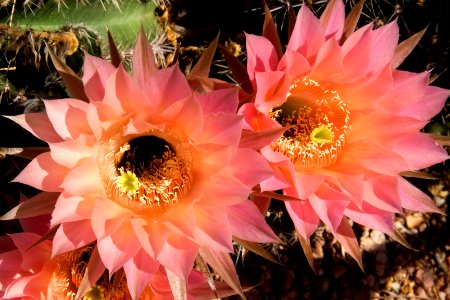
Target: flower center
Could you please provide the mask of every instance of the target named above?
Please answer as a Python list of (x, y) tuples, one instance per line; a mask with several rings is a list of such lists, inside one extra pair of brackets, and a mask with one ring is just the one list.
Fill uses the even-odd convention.
[[(75, 300), (76, 295), (87, 267), (87, 263), (93, 250), (92, 246), (87, 246), (77, 250), (60, 255), (56, 259), (56, 266), (50, 282), (49, 289), (52, 299)], [(108, 273), (104, 272), (95, 285), (91, 287), (89, 291), (80, 299), (85, 300), (92, 300), (119, 299), (132, 300), (128, 291), (127, 284), (125, 277), (113, 275), (110, 280)], [(139, 299), (143, 299), (153, 293), (150, 287), (147, 287)]]
[(112, 138), (109, 143), (105, 144), (99, 155), (102, 177), (109, 197), (124, 205), (135, 208), (158, 208), (158, 210), (174, 205), (190, 190), (193, 179), (192, 159), (186, 145), (168, 134), (154, 129), (146, 135), (134, 137), (124, 137), (120, 135)]
[(347, 108), (347, 104), (342, 100), (336, 91), (326, 89), (318, 83), (310, 79), (304, 78), (293, 82), (286, 96), (286, 102), (272, 109), (270, 116), (287, 129), (284, 133), (278, 140), (271, 144), (272, 150), (282, 153), (290, 159), (298, 170), (304, 170), (323, 167), (331, 164), (336, 161), (340, 152), (344, 145), (347, 134), (350, 129), (350, 113)]

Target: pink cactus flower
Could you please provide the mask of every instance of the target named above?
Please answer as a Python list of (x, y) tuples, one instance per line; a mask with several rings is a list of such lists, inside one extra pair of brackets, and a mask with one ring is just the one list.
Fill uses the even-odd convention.
[(429, 72), (413, 73), (396, 69), (417, 43), (418, 35), (398, 45), (399, 29), (395, 21), (374, 30), (372, 23), (354, 31), (359, 14), (353, 14), (345, 21), (344, 3), (340, 0), (332, 0), (320, 18), (316, 17), (306, 5), (301, 6), (290, 40), (281, 58), (277, 47), (266, 37), (246, 34), (248, 55), (247, 70), (255, 92), (254, 101), (243, 105), (240, 110), (246, 120), (246, 128), (262, 135), (282, 127), (286, 131), (260, 149), (276, 174), (261, 183), (261, 191), (283, 190), (285, 204), (306, 252), (309, 248), (309, 239), (321, 219), (349, 253), (360, 263), (359, 248), (348, 219), (398, 238), (393, 225), (393, 215), (405, 209), (426, 212), (439, 212), (433, 201), (401, 176), (401, 172), (421, 169), (446, 160), (449, 155), (431, 137), (420, 131), (429, 120), (441, 110), (449, 94), (448, 90), (428, 85)]
[[(57, 300), (64, 299), (70, 300), (79, 299), (115, 299), (119, 300), (136, 299), (143, 300), (154, 299), (174, 299), (168, 278), (164, 270), (160, 268), (152, 271), (149, 275), (149, 281), (138, 298), (132, 298), (127, 285), (127, 277), (117, 274), (110, 279), (103, 265), (95, 269), (88, 271), (91, 278), (92, 284), (85, 287), (85, 282), (88, 282), (85, 271), (92, 266), (91, 261), (99, 256), (95, 244), (86, 246), (79, 249), (62, 254), (51, 258), (52, 247), (50, 239), (40, 242), (41, 236), (34, 233), (23, 232), (9, 235), (14, 245), (14, 249), (0, 252), (0, 293), (1, 299), (53, 299)], [(215, 296), (204, 275), (198, 271), (192, 270), (189, 275), (187, 283), (186, 299), (205, 298), (211, 298)], [(233, 294), (232, 290), (219, 282), (215, 282), (216, 295), (225, 296)]]
[[(141, 35), (134, 51), (132, 76), (128, 74), (122, 65), (115, 67), (105, 60), (85, 54), (83, 81), (85, 99), (45, 100), (46, 113), (32, 113), (9, 118), (49, 144), (50, 151), (38, 155), (13, 181), (33, 186), (45, 192), (25, 202), (32, 215), (51, 213), (51, 228), (57, 229), (52, 243), (52, 257), (84, 247), (96, 240), (101, 263), (113, 274), (123, 266), (133, 298), (141, 294), (148, 280), (145, 270), (162, 266), (182, 281), (186, 281), (199, 251), (209, 254), (207, 262), (220, 267), (214, 260), (226, 259), (228, 267), (231, 261), (228, 253), (233, 252), (232, 237), (248, 241), (265, 243), (277, 240), (257, 208), (248, 198), (253, 186), (271, 176), (271, 169), (262, 156), (252, 149), (239, 147), (243, 121), (236, 113), (238, 102), (238, 88), (223, 89), (201, 94), (195, 94), (177, 65), (159, 70), (154, 62), (151, 48)], [(228, 278), (237, 278), (235, 271), (223, 266), (223, 272), (233, 273)]]

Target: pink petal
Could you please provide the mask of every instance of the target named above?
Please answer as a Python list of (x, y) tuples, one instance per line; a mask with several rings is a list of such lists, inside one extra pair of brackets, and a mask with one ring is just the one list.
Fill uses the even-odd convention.
[(250, 201), (245, 201), (245, 202), (227, 208), (228, 213), (227, 215), (232, 235), (244, 240), (262, 243), (268, 243), (279, 242), (279, 240), (265, 221), (255, 204)]
[(174, 207), (173, 207), (163, 215), (160, 219), (161, 224), (180, 235), (185, 235), (188, 237), (193, 237), (194, 231), (196, 224), (195, 209), (192, 203), (182, 204), (181, 203)]
[(124, 264), (124, 271), (126, 275), (128, 289), (129, 289), (132, 299), (138, 299), (142, 292), (148, 285), (151, 278), (153, 274), (157, 272), (159, 268), (159, 264), (150, 257), (149, 257), (147, 253), (141, 249), (134, 257)]
[(431, 198), (423, 192), (411, 184), (406, 180), (400, 177), (398, 179), (398, 191), (402, 207), (410, 210), (423, 212), (427, 212), (442, 213)]
[[(392, 74), (393, 85), (392, 90), (387, 93), (380, 102), (383, 107), (389, 112), (393, 114), (397, 114), (405, 109), (408, 110), (408, 107), (416, 102), (423, 97), (429, 81), (429, 73), (425, 72), (419, 73), (413, 73), (404, 71), (394, 70), (393, 69)], [(412, 114), (411, 117), (416, 116)]]
[(170, 230), (164, 226), (156, 223), (142, 224), (141, 220), (134, 219), (130, 221), (132, 225), (142, 247), (151, 258), (156, 259), (157, 255), (161, 252), (167, 240)]
[(301, 172), (295, 172), (295, 179), (294, 185), (295, 183), (295, 188), (298, 194), (298, 198), (301, 199), (305, 200), (309, 198), (312, 194), (314, 194), (321, 185), (325, 177), (321, 175), (309, 174)]
[(213, 204), (216, 203), (220, 203), (221, 206), (234, 205), (242, 202), (246, 200), (251, 192), (251, 189), (245, 185), (231, 174), (230, 175), (229, 169), (220, 173), (216, 173), (213, 177), (209, 178), (207, 183), (205, 183), (203, 195), (201, 197), (202, 201), (205, 201)]
[(155, 73), (158, 69), (155, 59), (154, 53), (151, 45), (148, 41), (145, 34), (142, 30), (138, 36), (133, 52), (132, 75), (134, 81), (139, 88), (143, 89), (150, 78), (151, 74)]
[(174, 65), (174, 66), (162, 69), (154, 73), (147, 82), (144, 92), (148, 99), (150, 99), (155, 106), (161, 106), (161, 110), (179, 100), (190, 97), (192, 95), (192, 91), (184, 75), (179, 69), (178, 65)]
[(343, 151), (339, 159), (339, 164), (343, 166), (348, 165), (347, 169), (352, 169), (356, 170), (361, 168), (370, 170), (382, 174), (391, 175), (393, 176), (405, 170), (406, 165), (401, 156), (393, 152), (389, 149), (381, 145), (381, 141), (375, 141), (368, 142), (359, 142), (346, 145), (346, 151)]
[(428, 86), (424, 88), (424, 93), (420, 100), (403, 107), (399, 114), (400, 115), (412, 116), (420, 120), (428, 120), (439, 113), (444, 105), (447, 99), (450, 95), (450, 90), (444, 89), (438, 87), (432, 86)]
[[(356, 113), (352, 115), (352, 130), (348, 140), (348, 142), (354, 143), (363, 140), (372, 139), (381, 141), (388, 147), (392, 147), (392, 142), (405, 135), (414, 132), (418, 132), (426, 123), (410, 117), (403, 117), (395, 116), (379, 112), (373, 112), (371, 113)], [(395, 126), (391, 126), (391, 124), (395, 124)]]
[(201, 133), (204, 128), (203, 119), (204, 115), (200, 104), (194, 96), (192, 96), (185, 98), (181, 99), (172, 103), (172, 105), (166, 107), (164, 111), (160, 112), (159, 116), (162, 120), (166, 120), (178, 127), (180, 129), (184, 131), (185, 135), (194, 140), (199, 139)]
[(85, 158), (80, 161), (68, 174), (65, 178), (61, 186), (65, 191), (73, 195), (82, 195), (89, 194), (93, 193), (99, 195), (104, 195), (104, 189), (102, 181), (99, 172), (99, 166), (97, 165), (96, 158)]
[(105, 89), (106, 83), (108, 79), (115, 70), (114, 66), (107, 61), (103, 59), (93, 56), (85, 52), (84, 64), (83, 69), (83, 78), (82, 78), (85, 88), (85, 92), (89, 99), (95, 101), (99, 101), (103, 99), (105, 93)]
[(86, 112), (88, 105), (86, 102), (75, 99), (62, 99), (58, 100), (44, 100), (46, 111), (49, 119), (58, 134), (64, 139), (75, 139), (81, 134), (92, 134), (86, 118)]
[(22, 255), (22, 262), (17, 262), (23, 270), (30, 271), (34, 273), (38, 273), (43, 267), (46, 262), (50, 260), (50, 256), (51, 242), (47, 240), (39, 243), (31, 247), (35, 243), (41, 238), (39, 235), (31, 233), (22, 232), (22, 233), (11, 234), (10, 236), (13, 241), (15, 245)]
[[(280, 153), (274, 151), (269, 147), (271, 146), (267, 146), (261, 149), (261, 153), (266, 159), (270, 164), (275, 173), (270, 179), (264, 180), (260, 183), (261, 191), (271, 191), (294, 186), (295, 171), (291, 162), (288, 158)], [(297, 198), (299, 197), (296, 191), (292, 196)]]
[(197, 141), (200, 143), (207, 143), (225, 145), (229, 145), (232, 149), (236, 149), (240, 140), (242, 127), (242, 121), (243, 117), (238, 115), (221, 113), (216, 113), (205, 116), (203, 127), (204, 125), (203, 132), (201, 138)]
[(398, 176), (378, 176), (365, 181), (365, 189), (364, 198), (367, 202), (373, 206), (386, 211), (398, 213), (402, 213), (402, 205), (399, 197), (398, 184)]
[(61, 224), (58, 229), (53, 239), (52, 257), (74, 250), (87, 245), (92, 242), (96, 240), (96, 238), (93, 232), (91, 227), (90, 220), (79, 220), (81, 221), (68, 222)]
[(97, 241), (98, 250), (102, 261), (111, 274), (115, 272), (125, 264), (129, 260), (135, 256), (141, 248), (133, 228), (129, 222), (123, 222), (115, 231), (112, 235), (108, 235)]
[(201, 246), (207, 246), (218, 251), (227, 252), (233, 252), (232, 237), (226, 210), (217, 211), (215, 207), (208, 208), (206, 207), (197, 207), (195, 211), (196, 222), (196, 226), (194, 229), (194, 235), (196, 243)]
[(272, 71), (276, 69), (278, 62), (277, 54), (272, 43), (268, 39), (264, 37), (251, 34), (246, 34), (247, 64), (247, 70), (251, 81), (254, 82), (255, 78), (255, 73), (258, 72)]
[(232, 88), (227, 88), (215, 90), (211, 92), (197, 95), (196, 96), (200, 103), (203, 109), (203, 113), (206, 115), (219, 112), (228, 113), (236, 113), (239, 101), (238, 95), (240, 90), (234, 87)]
[(344, 57), (343, 64), (344, 68), (344, 72), (348, 74), (349, 77), (358, 78), (366, 74), (368, 66), (370, 59), (372, 43), (372, 32), (371, 27), (374, 25), (370, 23), (364, 26), (355, 32), (351, 35), (349, 37), (342, 46), (342, 49)]
[(282, 134), (285, 130), (285, 128), (279, 127), (264, 129), (259, 131), (243, 130), (242, 133), (240, 142), (239, 147), (242, 148), (249, 148), (254, 150), (258, 150), (268, 145), (272, 142), (276, 141)]
[(69, 171), (69, 169), (58, 164), (51, 158), (50, 151), (45, 153), (41, 154), (31, 161), (22, 171), (12, 182), (17, 182), (25, 184), (47, 192), (61, 192), (63, 189), (61, 185), (66, 175)]
[(344, 26), (345, 18), (345, 8), (344, 3), (340, 0), (334, 0), (329, 2), (325, 10), (321, 15), (320, 20), (324, 29), (325, 39), (329, 40), (328, 39), (333, 36), (335, 40), (339, 41), (342, 35)]
[[(281, 128), (281, 125), (263, 113), (258, 110), (253, 103), (247, 103), (242, 106), (239, 111), (239, 114), (244, 116), (244, 120), (243, 129), (248, 130), (261, 131), (266, 129), (269, 130), (276, 128), (277, 129)], [(257, 148), (258, 150), (268, 144), (263, 144), (263, 145)], [(257, 145), (262, 144), (255, 141), (253, 142)], [(250, 136), (253, 133), (249, 133)], [(268, 137), (271, 138), (273, 137)]]
[(308, 240), (311, 235), (316, 229), (320, 219), (315, 212), (311, 205), (309, 201), (298, 201), (294, 202), (293, 201), (289, 202), (285, 202), (286, 207), (289, 214), (294, 224), (297, 231), (304, 239)]
[(178, 277), (186, 279), (189, 273), (192, 269), (193, 264), (196, 256), (198, 252), (198, 246), (189, 240), (185, 238), (172, 233), (168, 238), (157, 258), (161, 265), (173, 272)]
[(335, 39), (330, 39), (323, 45), (319, 51), (312, 71), (310, 76), (319, 82), (323, 80), (324, 81), (330, 80), (335, 74), (339, 74), (343, 69), (341, 48), (338, 43)]
[(311, 65), (306, 58), (302, 54), (295, 51), (291, 49), (287, 48), (282, 58), (278, 67), (278, 71), (285, 71), (285, 81), (287, 85), (282, 87), (286, 94), (290, 86), (294, 80), (300, 79), (307, 75), (311, 70)]
[(254, 102), (258, 110), (264, 113), (270, 112), (273, 107), (286, 101), (286, 94), (288, 90), (281, 88), (284, 84), (283, 79), (286, 72), (278, 71), (271, 72), (259, 72), (255, 74), (257, 89), (256, 97)]
[(149, 99), (142, 91), (138, 89), (128, 73), (127, 73), (121, 64), (114, 73), (109, 78), (106, 85), (105, 96), (102, 102), (117, 110), (116, 111), (120, 114), (133, 113), (138, 118), (145, 119), (149, 114), (153, 113), (154, 107), (153, 99)]
[(344, 214), (352, 220), (366, 227), (380, 231), (390, 235), (393, 234), (394, 226), (393, 213), (378, 209), (376, 207), (372, 206), (365, 201), (361, 206), (361, 208), (356, 207), (355, 205), (351, 205), (345, 210)]
[(393, 151), (402, 156), (406, 163), (409, 170), (418, 170), (447, 160), (449, 157), (446, 150), (441, 147), (430, 137), (423, 133), (417, 132), (405, 135), (396, 142), (393, 147)]
[(351, 255), (357, 262), (362, 269), (362, 260), (360, 248), (358, 244), (357, 240), (353, 232), (352, 228), (346, 219), (343, 219), (342, 222), (334, 234), (334, 235), (343, 247), (345, 251)]
[(225, 252), (221, 252), (213, 250), (208, 247), (202, 247), (200, 250), (200, 254), (203, 259), (208, 263), (231, 288), (238, 293), (244, 298), (242, 289), (236, 269), (232, 260), (229, 254)]
[(322, 25), (320, 22), (306, 5), (302, 5), (302, 6), (298, 14), (296, 22), (290, 39), (287, 48), (291, 49), (297, 52), (299, 52), (305, 57), (309, 59), (312, 56), (316, 54), (321, 46), (325, 41), (325, 37)]
[(162, 130), (165, 128), (156, 126), (148, 122), (139, 120), (132, 118), (130, 118), (129, 122), (126, 126), (125, 130), (124, 131), (124, 135), (129, 135), (142, 134), (151, 130)]
[(309, 196), (309, 202), (316, 213), (325, 224), (335, 233), (342, 220), (344, 216), (344, 211), (350, 202), (347, 196), (342, 193), (331, 188), (327, 185), (323, 184), (317, 191), (316, 193)]
[(215, 144), (201, 144), (199, 145), (194, 145), (193, 149), (195, 152), (195, 160), (198, 166), (201, 166), (198, 171), (201, 174), (207, 176), (208, 174), (212, 175), (224, 169), (229, 163), (231, 159), (232, 155), (232, 149), (226, 146)]
[(388, 24), (380, 27), (373, 31), (372, 38), (372, 48), (370, 60), (368, 68), (368, 72), (375, 72), (383, 68), (390, 63), (396, 49), (399, 35), (399, 28), (396, 20)]
[(49, 143), (50, 149), (50, 153), (53, 160), (57, 163), (61, 165), (69, 168), (73, 168), (81, 159), (88, 157), (97, 157), (98, 151), (95, 138), (92, 136), (88, 136), (81, 134), (78, 138), (73, 140), (69, 140), (57, 143)]
[(44, 141), (49, 142), (59, 142), (63, 140), (58, 134), (55, 130), (46, 113), (30, 113), (14, 116), (3, 116), (9, 119), (16, 123), (31, 133), (38, 138)]
[(270, 166), (264, 158), (260, 154), (253, 150), (249, 149), (245, 149), (239, 148), (230, 163), (231, 172), (234, 174), (233, 175), (250, 188), (252, 188), (259, 183), (273, 175), (273, 172)]
[[(378, 102), (387, 94), (392, 92), (393, 84), (392, 71), (389, 65), (386, 65), (386, 67), (377, 73), (368, 77), (362, 72), (353, 74), (350, 72), (346, 73), (347, 66), (344, 66), (341, 81), (348, 82), (350, 84), (342, 84), (339, 88), (339, 97), (350, 102), (347, 102), (349, 111), (354, 112), (369, 110), (379, 110), (379, 106)], [(364, 101), (353, 101), (353, 99), (364, 99)]]
[(66, 222), (70, 222), (88, 219), (90, 218), (95, 202), (93, 199), (86, 199), (83, 197), (73, 196), (65, 192), (62, 192), (57, 201), (52, 214), (51, 225), (52, 227), (59, 224)]
[[(14, 278), (19, 272), (19, 268), (17, 264), (22, 260), (22, 256), (18, 250), (11, 251), (0, 253), (0, 291), (4, 291)], [(1, 298), (1, 293), (0, 296)]]
[(316, 213), (325, 224), (329, 228), (331, 229), (333, 233), (336, 232), (337, 228), (341, 222), (344, 216), (344, 212), (347, 207), (350, 203), (348, 197), (339, 191), (333, 189), (327, 185), (323, 184), (317, 191), (316, 193), (309, 196), (309, 202)]
[(128, 221), (135, 213), (128, 209), (109, 199), (98, 199), (95, 201), (95, 205), (92, 211), (91, 221), (93, 230), (95, 234), (99, 240), (107, 236), (111, 235), (121, 226), (124, 221)]
[(39, 295), (45, 291), (49, 283), (49, 279), (44, 276), (40, 276), (40, 274), (37, 275), (21, 277), (16, 279), (7, 287), (4, 296), (3, 294), (3, 299), (27, 299), (23, 296), (29, 296), (31, 297), (35, 295)]

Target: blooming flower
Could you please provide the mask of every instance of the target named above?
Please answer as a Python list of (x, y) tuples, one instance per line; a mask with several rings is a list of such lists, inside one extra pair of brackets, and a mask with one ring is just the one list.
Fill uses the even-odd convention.
[(279, 60), (275, 44), (265, 37), (247, 34), (247, 71), (256, 91), (254, 101), (243, 105), (239, 111), (245, 116), (246, 129), (261, 133), (283, 126), (284, 132), (260, 150), (277, 174), (261, 183), (261, 191), (282, 189), (287, 209), (307, 253), (309, 248), (309, 239), (321, 219), (349, 253), (360, 262), (359, 248), (347, 218), (398, 238), (393, 225), (393, 214), (402, 212), (403, 208), (419, 211), (440, 212), (430, 198), (399, 175), (403, 171), (418, 170), (448, 159), (447, 153), (428, 136), (419, 131), (443, 106), (449, 94), (448, 90), (428, 85), (429, 73), (412, 73), (396, 69), (414, 47), (417, 36), (397, 46), (399, 30), (395, 21), (374, 30), (372, 23), (353, 32), (356, 25), (355, 13), (345, 22), (344, 3), (339, 0), (332, 0), (319, 20), (305, 4), (301, 7), (286, 50)]
[[(99, 254), (93, 244), (51, 258), (52, 246), (50, 240), (46, 240), (34, 245), (42, 237), (34, 233), (24, 232), (10, 235), (15, 248), (0, 252), (0, 292), (3, 299), (76, 299), (78, 289), (83, 287), (83, 283), (87, 278), (84, 274), (92, 264), (86, 260)], [(81, 299), (132, 299), (127, 287), (126, 278), (117, 274), (110, 279), (103, 265), (95, 270), (89, 270), (91, 275), (95, 277), (92, 287), (88, 287), (87, 291)], [(171, 290), (167, 276), (163, 269), (158, 269), (151, 277), (149, 282), (144, 288), (138, 300), (150, 299), (173, 299)], [(215, 297), (203, 274), (194, 269), (189, 275), (187, 286), (187, 295), (190, 300), (196, 297)], [(217, 281), (215, 284), (218, 295), (231, 295), (230, 290)]]
[[(242, 117), (235, 114), (238, 104), (237, 89), (223, 89), (196, 95), (177, 66), (158, 70), (153, 60), (153, 52), (141, 33), (134, 52), (132, 76), (128, 74), (122, 65), (116, 67), (104, 60), (86, 54), (83, 77), (84, 93), (79, 93), (83, 99), (44, 100), (46, 113), (32, 113), (9, 118), (49, 144), (50, 151), (39, 155), (13, 180), (43, 190), (38, 198), (25, 201), (32, 215), (51, 213), (51, 227), (57, 229), (52, 244), (52, 257), (84, 247), (96, 241), (101, 263), (113, 274), (123, 266), (132, 298), (137, 298), (143, 290), (152, 272), (162, 266), (182, 281), (186, 281), (199, 251), (209, 254), (207, 262), (217, 267), (213, 258), (231, 260), (228, 253), (233, 251), (232, 237), (255, 242), (269, 242), (277, 240), (255, 205), (247, 198), (253, 186), (270, 176), (270, 167), (255, 150), (238, 147), (242, 129)], [(42, 199), (54, 204), (42, 207)], [(234, 272), (224, 267), (223, 272)]]

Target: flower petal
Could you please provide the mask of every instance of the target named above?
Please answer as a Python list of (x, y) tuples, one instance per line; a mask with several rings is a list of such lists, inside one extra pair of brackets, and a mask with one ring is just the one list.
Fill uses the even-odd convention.
[(182, 278), (187, 279), (189, 273), (192, 269), (193, 264), (196, 256), (198, 252), (198, 246), (189, 240), (173, 233), (168, 236), (168, 238), (157, 258), (160, 263), (179, 277)]
[(109, 271), (111, 275), (123, 266), (124, 264), (135, 256), (141, 248), (140, 244), (136, 236), (133, 228), (129, 222), (124, 222), (110, 235), (108, 235), (97, 241), (97, 244), (100, 256), (103, 263)]
[(337, 231), (338, 226), (340, 225), (343, 218), (345, 209), (349, 205), (350, 201), (347, 196), (340, 192), (329, 187), (328, 185), (322, 184), (315, 194), (309, 195), (309, 202), (316, 213), (325, 224), (331, 229), (333, 233)]
[(225, 210), (219, 211), (214, 207), (206, 208), (208, 207), (196, 207), (195, 213), (196, 221), (196, 226), (194, 229), (195, 242), (201, 246), (207, 246), (218, 251), (227, 252), (233, 252), (232, 238), (229, 221), (228, 222), (227, 213)]
[(278, 59), (277, 54), (273, 45), (268, 39), (264, 37), (251, 34), (245, 34), (246, 38), (247, 60), (247, 70), (251, 81), (254, 82), (255, 78), (255, 72), (275, 71), (278, 63)]
[(334, 0), (329, 2), (321, 16), (320, 20), (324, 29), (325, 39), (328, 39), (333, 36), (335, 40), (339, 41), (343, 33), (345, 17), (345, 8), (344, 3), (340, 0)]
[(278, 238), (267, 224), (255, 204), (250, 201), (247, 201), (227, 208), (227, 215), (232, 235), (244, 240), (262, 243), (268, 243), (279, 242)]
[(3, 116), (9, 119), (16, 123), (31, 133), (38, 138), (44, 141), (49, 142), (59, 142), (63, 140), (55, 130), (46, 113), (30, 113), (26, 114), (12, 116)]
[(238, 95), (240, 90), (234, 87), (232, 88), (226, 88), (222, 89), (214, 90), (209, 93), (200, 94), (196, 95), (197, 98), (202, 106), (203, 112), (206, 115), (219, 112), (228, 113), (236, 113), (239, 101)]
[(62, 99), (58, 100), (44, 100), (47, 115), (55, 130), (63, 139), (75, 139), (81, 134), (90, 134), (92, 133), (86, 118), (86, 112), (88, 105), (86, 102), (75, 99)]
[(114, 66), (107, 61), (103, 59), (93, 56), (86, 52), (84, 52), (85, 56), (84, 58), (83, 73), (83, 78), (82, 78), (85, 89), (85, 92), (89, 99), (93, 101), (101, 101), (104, 96), (106, 83), (108, 79), (115, 70)]
[(59, 227), (53, 239), (52, 258), (60, 254), (68, 252), (87, 245), (92, 242), (96, 240), (96, 238), (93, 232), (90, 224), (90, 220), (79, 220), (81, 221), (68, 222), (62, 223)]
[(92, 158), (84, 158), (67, 174), (62, 183), (61, 186), (65, 191), (73, 195), (83, 195), (93, 193), (97, 193), (100, 195), (104, 195), (104, 190), (99, 171), (99, 167), (97, 164), (96, 159), (91, 157)]
[(289, 202), (285, 202), (286, 207), (289, 214), (294, 224), (297, 231), (304, 239), (308, 240), (311, 235), (316, 229), (320, 220), (315, 211), (312, 207), (309, 201), (297, 201), (295, 202), (291, 201)]
[(83, 197), (78, 196), (74, 196), (68, 193), (62, 192), (57, 201), (52, 214), (51, 225), (52, 227), (61, 223), (77, 221), (89, 219), (91, 215), (94, 204), (95, 203), (93, 199), (86, 199)]
[(133, 300), (134, 299), (138, 299), (144, 289), (148, 286), (149, 282), (152, 277), (158, 270), (159, 264), (150, 257), (148, 255), (145, 251), (141, 249), (138, 253), (127, 262), (123, 266), (126, 276), (128, 289)]
[(29, 185), (43, 191), (50, 192), (60, 192), (64, 189), (61, 186), (65, 176), (69, 171), (69, 169), (56, 163), (51, 157), (50, 152), (46, 152), (41, 154), (31, 161), (22, 171), (12, 182), (17, 182)]
[(300, 53), (305, 57), (309, 59), (311, 57), (316, 54), (321, 46), (325, 41), (325, 37), (322, 25), (320, 22), (306, 5), (302, 5), (300, 10), (297, 16), (296, 22), (287, 47), (288, 48)]

